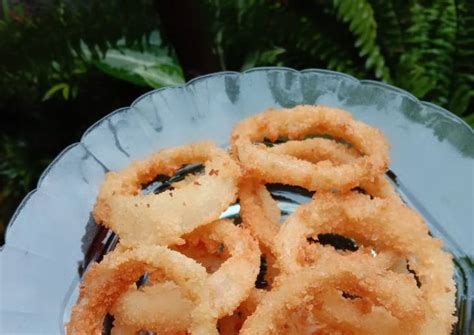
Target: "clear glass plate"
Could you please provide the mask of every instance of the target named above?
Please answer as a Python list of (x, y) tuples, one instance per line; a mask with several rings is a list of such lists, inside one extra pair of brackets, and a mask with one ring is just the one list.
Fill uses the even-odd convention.
[[(405, 91), (374, 81), (361, 81), (340, 73), (322, 70), (297, 71), (286, 68), (256, 68), (243, 73), (223, 72), (204, 76), (191, 81), (185, 86), (155, 90), (140, 97), (129, 107), (117, 110), (90, 127), (79, 142), (66, 148), (43, 173), (36, 189), (27, 196), (17, 210), (6, 231), (6, 242), (0, 253), (0, 334), (62, 334), (70, 309), (76, 298), (81, 274), (88, 263), (102, 256), (113, 244), (113, 234), (93, 223), (91, 212), (98, 189), (107, 171), (122, 169), (134, 159), (139, 159), (156, 150), (209, 138), (225, 148), (228, 144), (230, 131), (237, 121), (270, 107), (289, 107), (299, 104), (323, 104), (348, 110), (357, 118), (382, 130), (391, 142), (391, 170), (395, 177), (396, 187), (406, 201), (424, 216), (434, 235), (443, 239), (447, 250), (455, 256), (459, 322), (453, 334), (471, 334), (473, 330), (473, 315), (474, 203), (474, 133), (468, 125), (448, 111), (429, 103), (421, 102)], [(284, 188), (271, 190), (279, 197), (280, 207), (290, 213), (297, 203), (305, 201), (305, 196)], [(238, 205), (225, 212), (230, 217), (238, 212)]]

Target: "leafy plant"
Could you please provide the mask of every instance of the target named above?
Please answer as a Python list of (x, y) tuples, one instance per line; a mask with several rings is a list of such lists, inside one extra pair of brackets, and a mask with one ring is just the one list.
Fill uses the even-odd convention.
[(446, 107), (472, 124), (474, 81), (474, 8), (474, 2), (467, 0), (437, 0), (433, 1), (397, 0), (363, 0), (345, 1), (341, 0), (283, 1), (245, 0), (239, 1), (214, 0), (207, 3), (214, 16), (213, 29), (218, 52), (224, 67), (238, 70), (246, 60), (269, 50), (285, 50), (272, 59), (267, 59), (251, 63), (257, 65), (283, 65), (297, 68), (320, 67), (341, 71), (363, 78), (376, 78), (406, 89), (418, 97)]
[(76, 58), (73, 66), (69, 74), (65, 77), (62, 70), (61, 65), (54, 61), (53, 61), (51, 65), (52, 69), (50, 78), (53, 83), (53, 86), (49, 88), (42, 98), (43, 101), (50, 99), (60, 93), (62, 97), (65, 100), (73, 99), (77, 97), (78, 93), (78, 80), (87, 73), (87, 68), (86, 64), (82, 61), (80, 59)]
[(474, 2), (466, 0), (455, 1), (455, 5), (457, 21), (457, 27), (455, 43), (455, 50), (453, 70), (455, 74), (451, 82), (450, 94), (448, 98), (448, 108), (455, 113), (461, 115), (467, 115), (466, 120), (474, 127), (472, 102), (474, 99), (474, 37)]
[(159, 19), (154, 14), (152, 0), (133, 0), (89, 1), (71, 2), (64, 0), (53, 0), (49, 2), (23, 2), (15, 6), (11, 6), (12, 0), (2, 0), (2, 15), (0, 15), (0, 47), (2, 60), (0, 62), (0, 88), (4, 99), (20, 94), (33, 101), (44, 97), (48, 98), (60, 91), (64, 97), (73, 97), (75, 92), (78, 65), (87, 67), (87, 60), (83, 52), (84, 44), (88, 47), (94, 59), (99, 59), (119, 41), (124, 41), (127, 46), (142, 40), (143, 36), (149, 35), (159, 24)]
[(85, 45), (83, 53), (87, 56), (89, 62), (107, 74), (118, 79), (125, 80), (137, 85), (148, 86), (156, 88), (164, 86), (171, 86), (184, 84), (184, 79), (182, 70), (175, 56), (167, 47), (163, 45), (159, 32), (156, 31), (151, 33), (148, 38), (144, 37), (139, 41), (128, 47), (124, 40), (118, 41), (114, 47), (107, 50), (103, 57), (93, 57), (89, 49)]
[(276, 1), (256, 0), (236, 1), (224, 0), (208, 1), (209, 11), (213, 14), (212, 29), (223, 69), (240, 70), (251, 55), (259, 54), (272, 50), (285, 50), (272, 59), (260, 59), (256, 66), (280, 64), (297, 68), (312, 67), (328, 67), (358, 76), (364, 74), (364, 62), (357, 57), (358, 51), (354, 45), (352, 33), (346, 29), (345, 24), (337, 19), (333, 7), (328, 4), (324, 5), (316, 1), (290, 1), (286, 3)]
[[(474, 83), (474, 3), (469, 0), (350, 0), (279, 0), (205, 0), (201, 5), (211, 18), (209, 23), (222, 69), (239, 70), (262, 65), (280, 65), (298, 68), (319, 67), (342, 71), (359, 77), (380, 79), (404, 88), (418, 97), (438, 104), (469, 120), (473, 109)], [(77, 78), (85, 74), (93, 66), (114, 77), (139, 85), (154, 87), (183, 83), (183, 72), (175, 55), (171, 41), (162, 41), (159, 34), (160, 20), (152, 0), (99, 2), (89, 1), (78, 4), (57, 0), (39, 11), (20, 5), (10, 8), (8, 0), (3, 0), (4, 19), (0, 21), (0, 50), (5, 50), (6, 62), (0, 62), (0, 86), (5, 94), (42, 87), (41, 97), (63, 96), (66, 100), (77, 96)], [(35, 97), (35, 91), (27, 95)], [(44, 45), (52, 46), (45, 50)]]

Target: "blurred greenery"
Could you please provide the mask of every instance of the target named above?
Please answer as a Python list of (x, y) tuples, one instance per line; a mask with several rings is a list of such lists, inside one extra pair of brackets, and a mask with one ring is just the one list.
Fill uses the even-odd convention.
[(89, 61), (105, 73), (117, 79), (128, 81), (134, 84), (143, 86), (156, 87), (179, 85), (184, 84), (185, 82), (182, 70), (176, 58), (162, 43), (159, 32), (155, 31), (150, 34), (149, 39), (143, 38), (130, 46), (129, 47), (123, 39), (117, 42), (115, 46), (107, 50), (101, 58), (95, 60), (88, 48), (84, 46), (83, 51)]
[[(181, 84), (196, 75), (205, 73), (210, 66), (189, 65), (195, 55), (207, 55), (212, 68), (227, 70), (243, 70), (254, 66), (275, 65), (297, 68), (328, 68), (363, 78), (382, 80), (408, 90), (417, 97), (444, 106), (474, 127), (474, 0), (203, 0), (198, 2), (199, 11), (180, 11), (178, 5), (165, 13), (161, 0), (97, 0), (69, 1), (65, 0), (37, 1), (0, 0), (0, 110), (2, 114), (0, 154), (0, 227), (4, 227), (21, 198), (34, 187), (37, 178), (48, 162), (68, 144), (78, 140), (82, 131), (102, 116), (121, 106), (128, 105), (135, 97), (151, 88)], [(199, 24), (202, 40), (188, 40), (188, 32), (169, 29), (182, 23)]]

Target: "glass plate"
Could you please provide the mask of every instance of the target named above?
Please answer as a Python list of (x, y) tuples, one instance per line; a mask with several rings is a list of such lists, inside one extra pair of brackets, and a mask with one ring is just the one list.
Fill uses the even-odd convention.
[[(473, 272), (474, 245), (473, 241), (474, 209), (474, 134), (471, 128), (460, 119), (438, 106), (417, 100), (414, 96), (397, 88), (374, 81), (361, 81), (340, 73), (322, 70), (297, 71), (286, 68), (256, 68), (243, 73), (223, 72), (204, 76), (191, 81), (185, 86), (155, 90), (140, 97), (129, 107), (117, 110), (90, 127), (79, 142), (68, 147), (53, 161), (40, 178), (37, 188), (26, 197), (18, 208), (7, 229), (6, 242), (0, 252), (1, 287), (0, 334), (62, 334), (72, 306), (76, 298), (81, 274), (90, 261), (100, 258), (113, 244), (113, 234), (93, 223), (91, 212), (98, 189), (107, 171), (122, 169), (134, 159), (139, 159), (156, 150), (208, 138), (227, 147), (231, 129), (239, 120), (270, 107), (291, 107), (298, 104), (323, 104), (348, 110), (357, 118), (382, 130), (391, 142), (391, 168), (398, 190), (406, 201), (424, 216), (434, 235), (443, 239), (446, 247), (455, 257), (459, 321), (453, 334), (470, 334), (473, 328), (472, 318), (474, 297)], [(304, 201), (306, 195), (276, 188), (271, 191), (277, 196), (284, 211), (291, 212), (297, 203)], [(235, 215), (239, 208), (235, 205), (225, 215)]]

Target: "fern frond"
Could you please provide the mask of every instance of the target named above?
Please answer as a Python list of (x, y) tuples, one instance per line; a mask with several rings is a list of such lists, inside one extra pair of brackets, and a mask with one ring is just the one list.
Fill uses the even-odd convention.
[(456, 9), (453, 0), (439, 0), (427, 6), (415, 1), (410, 9), (410, 26), (407, 31), (406, 46), (406, 51), (400, 59), (397, 81), (399, 85), (421, 98), (429, 100), (443, 106), (447, 106), (452, 79), (452, 74), (457, 26)]
[(361, 77), (367, 77), (363, 68), (358, 61), (357, 50), (347, 42), (353, 40), (352, 36), (345, 26), (334, 20), (334, 16), (325, 12), (325, 7), (315, 2), (290, 2), (286, 4), (264, 0), (247, 0), (243, 1), (223, 0), (206, 0), (214, 17), (212, 30), (215, 36), (216, 48), (226, 69), (240, 70), (244, 64), (252, 55), (261, 54), (269, 50), (277, 50), (281, 48), (286, 51), (277, 57), (265, 59), (265, 63), (259, 65), (277, 65), (282, 64), (296, 68), (321, 67), (337, 70)]
[[(463, 115), (469, 112), (469, 107), (474, 97), (474, 2), (469, 0), (458, 0), (456, 3), (457, 27), (456, 48), (454, 61), (452, 86), (450, 90), (449, 105), (449, 110), (459, 115)], [(471, 109), (470, 124), (473, 125), (474, 109)]]
[[(404, 53), (403, 32), (403, 20), (399, 15), (400, 8), (397, 7), (393, 0), (369, 0), (374, 12), (374, 17), (377, 23), (377, 44), (380, 46), (382, 53), (385, 57), (388, 67), (391, 68), (398, 64), (399, 57)], [(400, 6), (402, 1), (394, 1)]]
[(391, 81), (389, 70), (386, 65), (384, 57), (377, 42), (377, 24), (374, 16), (374, 12), (370, 3), (366, 0), (354, 0), (350, 1), (338, 0), (333, 0), (333, 5), (336, 11), (338, 19), (348, 24), (349, 29), (356, 39), (355, 45), (359, 50), (359, 56), (366, 58), (365, 67), (369, 70), (374, 70), (376, 77), (387, 81)]
[[(338, 27), (336, 22), (330, 22), (330, 17), (320, 17), (316, 18), (304, 17), (300, 17), (299, 24), (300, 30), (297, 35), (299, 37), (295, 41), (296, 48), (295, 53), (304, 54), (308, 55), (309, 59), (317, 60), (323, 63), (326, 68), (333, 70), (347, 73), (360, 78), (368, 77), (362, 65), (357, 63), (358, 57), (356, 48), (347, 48), (348, 41), (352, 40), (350, 35), (344, 37), (344, 26)], [(339, 34), (339, 36), (334, 35)]]

